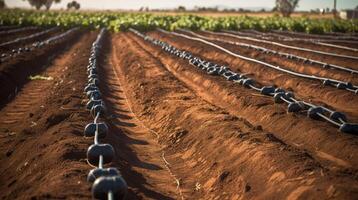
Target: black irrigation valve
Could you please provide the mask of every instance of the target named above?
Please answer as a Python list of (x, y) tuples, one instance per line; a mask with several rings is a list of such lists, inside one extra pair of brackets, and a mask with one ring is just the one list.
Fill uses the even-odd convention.
[(219, 72), (217, 72), (221, 75), (222, 75), (226, 72), (230, 70), (229, 69), (227, 66), (220, 66)]
[(243, 74), (241, 74), (239, 75), (240, 79), (247, 79), (247, 77)]
[(331, 68), (330, 67), (330, 65), (326, 63), (321, 66), (325, 69)]
[(285, 95), (286, 99), (294, 98), (294, 94), (291, 92), (286, 92)]
[(92, 65), (88, 68), (87, 69), (87, 73), (90, 74), (97, 74), (98, 73), (96, 65), (96, 63), (95, 63), (91, 64)]
[(243, 86), (248, 87), (253, 84), (254, 84), (254, 81), (252, 79), (248, 78), (246, 79), (244, 79), (242, 83)]
[(284, 101), (281, 99), (285, 97), (285, 93), (281, 92), (276, 92), (278, 93), (274, 93), (274, 102), (277, 103), (281, 103)]
[(228, 78), (227, 80), (230, 81), (238, 81), (240, 78), (238, 74), (235, 74), (229, 77)]
[(88, 76), (89, 80), (90, 79), (98, 78), (98, 75), (96, 73), (90, 72), (90, 74)]
[(264, 95), (272, 95), (275, 91), (275, 87), (271, 86), (264, 86), (263, 88), (262, 86), (260, 93)]
[(276, 88), (275, 91), (275, 93), (286, 93), (286, 91), (284, 89), (280, 88)]
[(348, 89), (346, 88), (353, 89), (354, 88), (352, 84), (353, 83), (348, 82), (342, 83), (344, 82), (339, 82), (341, 83), (338, 83), (336, 87), (339, 89)]
[(329, 79), (325, 79), (323, 82), (323, 85), (330, 86), (328, 85), (332, 85), (335, 83), (333, 81)]
[(318, 106), (314, 107), (311, 107), (307, 112), (308, 117), (314, 119), (318, 119), (321, 117), (317, 114), (322, 114), (324, 113), (324, 109), (322, 107)]
[[(88, 68), (87, 71), (89, 74), (97, 74), (97, 69), (94, 67), (90, 67), (92, 68)], [(88, 76), (88, 78), (89, 78), (89, 77)]]
[(107, 134), (108, 130), (108, 126), (104, 123), (88, 123), (90, 124), (86, 125), (84, 132), (84, 136), (87, 137), (94, 137), (95, 135), (96, 129), (98, 132), (98, 138), (105, 138)]
[(293, 112), (295, 113), (301, 111), (303, 109), (300, 103), (296, 102), (292, 102), (288, 104), (288, 106), (287, 111), (289, 112)]
[(226, 71), (223, 75), (226, 79), (230, 79), (228, 78), (230, 77), (235, 74), (236, 73), (234, 73), (231, 71)]
[(95, 100), (100, 100), (101, 98), (101, 94), (99, 90), (91, 90), (87, 92), (89, 98)]
[(128, 188), (127, 184), (121, 176), (115, 176), (113, 177), (101, 177), (97, 179), (94, 183), (92, 187), (92, 194), (94, 198), (99, 199), (107, 199), (108, 193), (112, 192), (114, 199), (119, 200), (124, 200), (127, 194), (127, 188)]
[(99, 84), (99, 79), (97, 78), (91, 78), (93, 79), (89, 79), (88, 82), (88, 83), (92, 83), (98, 86)]
[(337, 111), (333, 112), (332, 112), (329, 117), (331, 117), (329, 118), (335, 121), (338, 121), (343, 120), (344, 122), (348, 120), (347, 119), (346, 117), (343, 113), (339, 112), (335, 112)]
[(87, 177), (87, 181), (93, 183), (96, 179), (100, 177), (104, 177), (119, 176), (120, 174), (120, 173), (116, 168), (110, 167), (112, 168), (97, 168), (93, 169), (89, 172)]
[(87, 70), (92, 69), (96, 69), (97, 67), (97, 63), (92, 61), (91, 59), (89, 62), (89, 65), (87, 66)]
[(214, 68), (210, 70), (209, 70), (206, 72), (210, 75), (218, 75), (219, 73), (220, 68), (216, 67), (217, 68)]
[(102, 156), (103, 158), (103, 163), (101, 164), (106, 164), (112, 162), (112, 161), (114, 157), (114, 151), (113, 147), (109, 144), (93, 144), (88, 148), (87, 153), (87, 158), (89, 163), (94, 166), (98, 166), (99, 162), (99, 157)]
[(93, 99), (89, 100), (86, 106), (87, 109), (92, 110), (92, 108), (96, 105), (104, 104), (103, 103), (103, 101), (101, 100), (91, 100)]
[(309, 59), (304, 59), (303, 62), (305, 64), (312, 64), (312, 61)]
[(98, 88), (96, 85), (91, 83), (92, 84), (89, 84), (86, 86), (84, 90), (86, 93), (86, 95), (88, 91), (97, 90)]
[(96, 117), (99, 112), (100, 115), (104, 115), (106, 112), (107, 111), (105, 105), (103, 104), (97, 104), (99, 105), (94, 105), (91, 109), (91, 111), (90, 111), (93, 117)]
[(344, 123), (340, 126), (339, 130), (342, 132), (351, 134), (358, 135), (358, 124), (346, 123)]
[(189, 58), (189, 63), (193, 65), (196, 65), (198, 62), (196, 59), (192, 58), (190, 60)]

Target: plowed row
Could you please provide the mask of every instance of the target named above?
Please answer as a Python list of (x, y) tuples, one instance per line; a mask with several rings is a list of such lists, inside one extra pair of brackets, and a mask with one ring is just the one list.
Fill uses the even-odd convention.
[[(101, 91), (109, 112), (103, 120), (109, 125), (109, 134), (103, 141), (114, 146), (116, 158), (110, 165), (119, 169), (128, 185), (127, 199), (353, 199), (358, 198), (358, 136), (339, 132), (336, 127), (324, 121), (310, 119), (303, 113), (287, 113), (285, 104), (276, 104), (271, 98), (217, 76), (209, 75), (130, 32), (108, 34), (105, 39), (103, 51), (100, 56), (99, 77)], [(85, 108), (86, 98), (83, 89), (87, 80), (86, 71), (91, 45), (99, 32), (83, 29), (55, 44), (20, 55), (0, 64), (0, 164), (0, 199), (91, 199), (90, 184), (86, 182), (87, 173), (91, 169), (86, 160), (86, 150), (93, 140), (83, 137), (83, 130), (86, 124), (91, 122), (91, 117)], [(353, 93), (328, 86), (316, 81), (292, 76), (232, 56), (205, 44), (158, 31), (153, 31), (146, 34), (218, 64), (230, 66), (232, 70), (242, 73), (264, 85), (274, 85), (294, 92), (298, 98), (345, 113), (351, 122), (358, 122), (358, 96)], [(324, 69), (308, 63), (304, 64), (219, 41), (213, 42), (239, 54), (288, 68), (294, 71), (333, 78), (358, 84), (357, 75), (333, 69)], [(277, 47), (250, 41), (241, 41), (354, 68), (357, 61), (321, 56)], [(201, 32), (196, 32), (207, 37), (231, 41), (240, 41), (236, 38)], [(31, 80), (27, 77), (36, 75), (54, 78), (50, 80)], [(348, 51), (325, 47), (320, 49), (344, 54)], [(304, 48), (313, 48), (312, 44), (300, 43)], [(38, 39), (44, 40), (62, 31)], [(19, 46), (31, 44), (33, 40)]]

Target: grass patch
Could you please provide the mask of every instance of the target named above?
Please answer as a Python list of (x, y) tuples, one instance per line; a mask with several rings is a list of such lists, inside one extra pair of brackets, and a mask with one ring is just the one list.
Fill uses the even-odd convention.
[(53, 80), (53, 77), (49, 76), (46, 76), (37, 75), (33, 76), (29, 76), (29, 79), (32, 80), (49, 80), (47, 81)]

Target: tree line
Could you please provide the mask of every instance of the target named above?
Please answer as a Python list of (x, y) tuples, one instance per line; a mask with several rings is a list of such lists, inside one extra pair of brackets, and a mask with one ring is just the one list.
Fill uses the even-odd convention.
[[(281, 13), (284, 17), (289, 17), (294, 11), (298, 6), (299, 0), (276, 0), (276, 3), (274, 8), (273, 11), (277, 11)], [(31, 6), (36, 8), (38, 10), (42, 8), (43, 7), (47, 10), (49, 10), (52, 5), (61, 2), (61, 0), (22, 0), (24, 1), (28, 1)], [(67, 9), (76, 9), (76, 10), (80, 9), (80, 5), (77, 1), (72, 1), (67, 4)], [(6, 7), (4, 0), (0, 0), (0, 9)], [(181, 6), (178, 9), (181, 11), (185, 11), (185, 7)]]

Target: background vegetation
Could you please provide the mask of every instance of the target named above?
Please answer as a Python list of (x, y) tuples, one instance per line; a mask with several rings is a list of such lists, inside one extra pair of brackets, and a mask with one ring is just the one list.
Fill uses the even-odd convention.
[(50, 11), (42, 11), (18, 10), (2, 10), (0, 13), (0, 25), (27, 25), (50, 26), (57, 26), (66, 27), (81, 26), (91, 28), (99, 28), (104, 27), (114, 31), (124, 31), (131, 27), (136, 28), (143, 31), (158, 28), (162, 28), (168, 30), (173, 30), (179, 28), (184, 28), (194, 30), (210, 30), (217, 31), (225, 29), (226, 30), (252, 29), (261, 31), (280, 30), (285, 30), (312, 33), (341, 32), (358, 32), (358, 20), (322, 19), (312, 19), (304, 17), (296, 18), (291, 18), (275, 16), (266, 18), (242, 16), (234, 17), (208, 17), (192, 15), (177, 15), (175, 16), (140, 13), (102, 12), (76, 12)]

